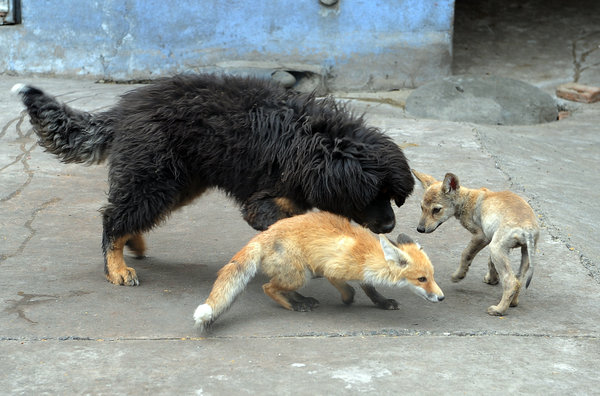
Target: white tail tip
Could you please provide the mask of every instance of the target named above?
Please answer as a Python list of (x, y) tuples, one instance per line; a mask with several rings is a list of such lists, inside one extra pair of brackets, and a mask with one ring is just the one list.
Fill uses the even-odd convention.
[(16, 95), (20, 94), (26, 86), (27, 85), (20, 83), (16, 83), (11, 89), (11, 93), (15, 94)]
[(209, 323), (212, 319), (213, 310), (210, 305), (206, 304), (202, 304), (197, 307), (195, 311), (193, 316), (195, 323), (197, 327), (203, 327)]

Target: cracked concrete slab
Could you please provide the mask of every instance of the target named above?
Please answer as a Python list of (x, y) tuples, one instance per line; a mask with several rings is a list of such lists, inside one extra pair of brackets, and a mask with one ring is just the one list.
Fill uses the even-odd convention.
[[(365, 113), (369, 123), (385, 130), (403, 148), (413, 167), (440, 177), (449, 169), (458, 174), (465, 185), (514, 190), (527, 198), (538, 213), (543, 228), (532, 286), (524, 293), (519, 307), (511, 309), (505, 317), (489, 317), (484, 310), (500, 298), (500, 289), (481, 282), (487, 267), (485, 252), (476, 258), (466, 279), (456, 284), (449, 281), (470, 235), (454, 220), (430, 235), (416, 233), (421, 187), (396, 211), (398, 224), (393, 234), (404, 231), (421, 243), (436, 267), (436, 279), (448, 297), (442, 304), (430, 304), (406, 290), (382, 288), (381, 293), (400, 301), (400, 311), (377, 310), (361, 292), (352, 307), (342, 304), (336, 291), (323, 278), (312, 281), (303, 292), (320, 300), (319, 309), (305, 313), (283, 311), (262, 293), (263, 276), (257, 276), (209, 334), (199, 334), (193, 327), (192, 312), (206, 298), (219, 268), (256, 233), (242, 221), (238, 208), (222, 194), (213, 192), (178, 212), (148, 236), (148, 258), (139, 261), (127, 256), (127, 263), (136, 268), (142, 284), (138, 287), (117, 287), (104, 280), (100, 247), (101, 221), (98, 209), (106, 202), (106, 167), (62, 164), (32, 143), (28, 125), (15, 121), (21, 106), (7, 94), (16, 78), (0, 77), (0, 103), (12, 103), (13, 113), (0, 115), (0, 125), (8, 125), (0, 139), (4, 159), (0, 192), (5, 198), (1, 205), (0, 266), (0, 351), (10, 358), (0, 363), (0, 368), (12, 373), (0, 380), (0, 387), (20, 394), (35, 391), (67, 394), (84, 388), (93, 393), (132, 393), (145, 383), (145, 389), (160, 392), (216, 394), (243, 386), (250, 392), (298, 393), (342, 389), (352, 393), (396, 391), (395, 378), (402, 373), (404, 382), (416, 387), (429, 366), (443, 367), (431, 386), (447, 386), (451, 393), (473, 393), (486, 389), (493, 395), (507, 390), (498, 386), (494, 374), (512, 364), (510, 390), (527, 393), (533, 389), (574, 389), (584, 393), (593, 388), (591, 369), (600, 349), (598, 326), (600, 298), (595, 245), (587, 236), (596, 216), (581, 199), (566, 199), (569, 188), (574, 196), (597, 194), (588, 187), (599, 177), (591, 172), (597, 164), (598, 138), (592, 126), (598, 124), (599, 104), (590, 105), (561, 122), (525, 127), (500, 127), (413, 118), (395, 101), (348, 98), (355, 111)], [(131, 86), (92, 84), (84, 81), (44, 79), (34, 82), (87, 111), (106, 107)], [(314, 384), (298, 389), (286, 380), (291, 375)], [(530, 360), (536, 359), (534, 388)], [(279, 385), (261, 379), (265, 374), (273, 377)], [(578, 183), (577, 175), (584, 175), (589, 183)], [(58, 375), (68, 380), (50, 382)], [(460, 356), (459, 364), (450, 356)]]

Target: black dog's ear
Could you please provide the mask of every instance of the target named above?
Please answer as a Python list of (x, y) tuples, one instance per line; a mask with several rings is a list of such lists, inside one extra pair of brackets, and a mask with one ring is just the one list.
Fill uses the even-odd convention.
[(407, 235), (402, 233), (400, 234), (399, 234), (396, 241), (397, 243), (397, 245), (410, 244), (416, 243)]

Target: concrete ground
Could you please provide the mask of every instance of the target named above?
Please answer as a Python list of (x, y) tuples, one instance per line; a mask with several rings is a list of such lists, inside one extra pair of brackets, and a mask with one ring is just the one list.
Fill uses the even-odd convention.
[[(390, 134), (403, 148), (413, 167), (441, 178), (447, 170), (457, 174), (465, 186), (512, 190), (526, 197), (539, 216), (542, 228), (533, 283), (504, 318), (487, 316), (486, 308), (500, 299), (501, 289), (481, 282), (487, 268), (487, 248), (475, 260), (467, 277), (456, 285), (449, 280), (470, 235), (452, 220), (430, 235), (416, 233), (421, 187), (397, 211), (397, 226), (392, 235), (404, 231), (420, 242), (436, 267), (436, 279), (447, 297), (443, 303), (430, 304), (406, 290), (382, 289), (383, 294), (400, 302), (400, 311), (378, 311), (360, 291), (353, 306), (343, 306), (336, 291), (323, 279), (313, 280), (304, 292), (322, 303), (313, 313), (286, 312), (263, 294), (260, 286), (265, 279), (259, 275), (206, 337), (193, 329), (192, 312), (207, 297), (217, 272), (255, 233), (242, 219), (236, 206), (217, 191), (182, 209), (148, 236), (148, 257), (143, 260), (125, 257), (140, 276), (140, 287), (117, 287), (106, 282), (102, 272), (100, 207), (104, 204), (107, 190), (105, 166), (64, 165), (38, 147), (20, 103), (8, 93), (14, 83), (24, 81), (38, 85), (79, 109), (98, 110), (115, 103), (115, 97), (133, 86), (96, 84), (91, 81), (0, 76), (0, 357), (0, 394), (293, 394), (297, 395), (374, 393), (383, 394), (600, 394), (597, 379), (600, 351), (600, 248), (595, 225), (599, 223), (600, 104), (562, 103), (572, 112), (563, 121), (531, 126), (494, 126), (416, 119), (406, 115), (402, 106), (408, 92), (342, 95), (359, 111), (365, 111), (369, 122)], [(502, 35), (492, 37), (494, 45), (470, 41), (467, 50), (456, 45), (456, 71), (484, 74), (490, 72), (527, 81), (551, 93), (557, 84), (575, 79), (569, 43), (592, 48), (578, 68), (584, 70), (587, 83), (600, 82), (599, 49), (594, 49), (593, 26), (580, 21), (579, 30), (564, 29), (552, 69), (537, 61), (538, 53), (519, 53), (520, 59), (505, 50)], [(504, 21), (476, 15), (478, 23), (470, 23), (475, 31), (481, 26), (511, 32), (510, 22), (520, 27), (518, 17)], [(531, 30), (527, 38), (547, 50), (553, 37)], [(457, 41), (469, 36), (461, 28), (457, 27)], [(493, 58), (493, 66), (481, 60)]]

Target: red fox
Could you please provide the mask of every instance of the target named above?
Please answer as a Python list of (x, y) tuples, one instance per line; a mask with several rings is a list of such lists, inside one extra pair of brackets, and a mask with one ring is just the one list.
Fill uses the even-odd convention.
[(406, 235), (399, 234), (397, 247), (380, 233), (379, 240), (364, 227), (352, 225), (346, 218), (326, 212), (312, 212), (278, 221), (262, 233), (257, 235), (220, 270), (211, 292), (205, 303), (197, 307), (193, 316), (197, 326), (204, 329), (218, 318), (235, 300), (259, 269), (271, 279), (263, 287), (264, 292), (284, 308), (297, 311), (310, 311), (319, 304), (316, 299), (299, 294), (296, 290), (305, 285), (312, 276), (324, 276), (340, 292), (342, 301), (346, 304), (353, 303), (355, 291), (346, 281), (357, 280), (369, 298), (381, 309), (399, 309), (396, 300), (387, 299), (375, 290), (375, 285), (402, 286), (408, 285), (412, 291), (431, 302), (438, 302), (444, 300), (444, 294), (434, 279), (434, 269), (426, 253)]

